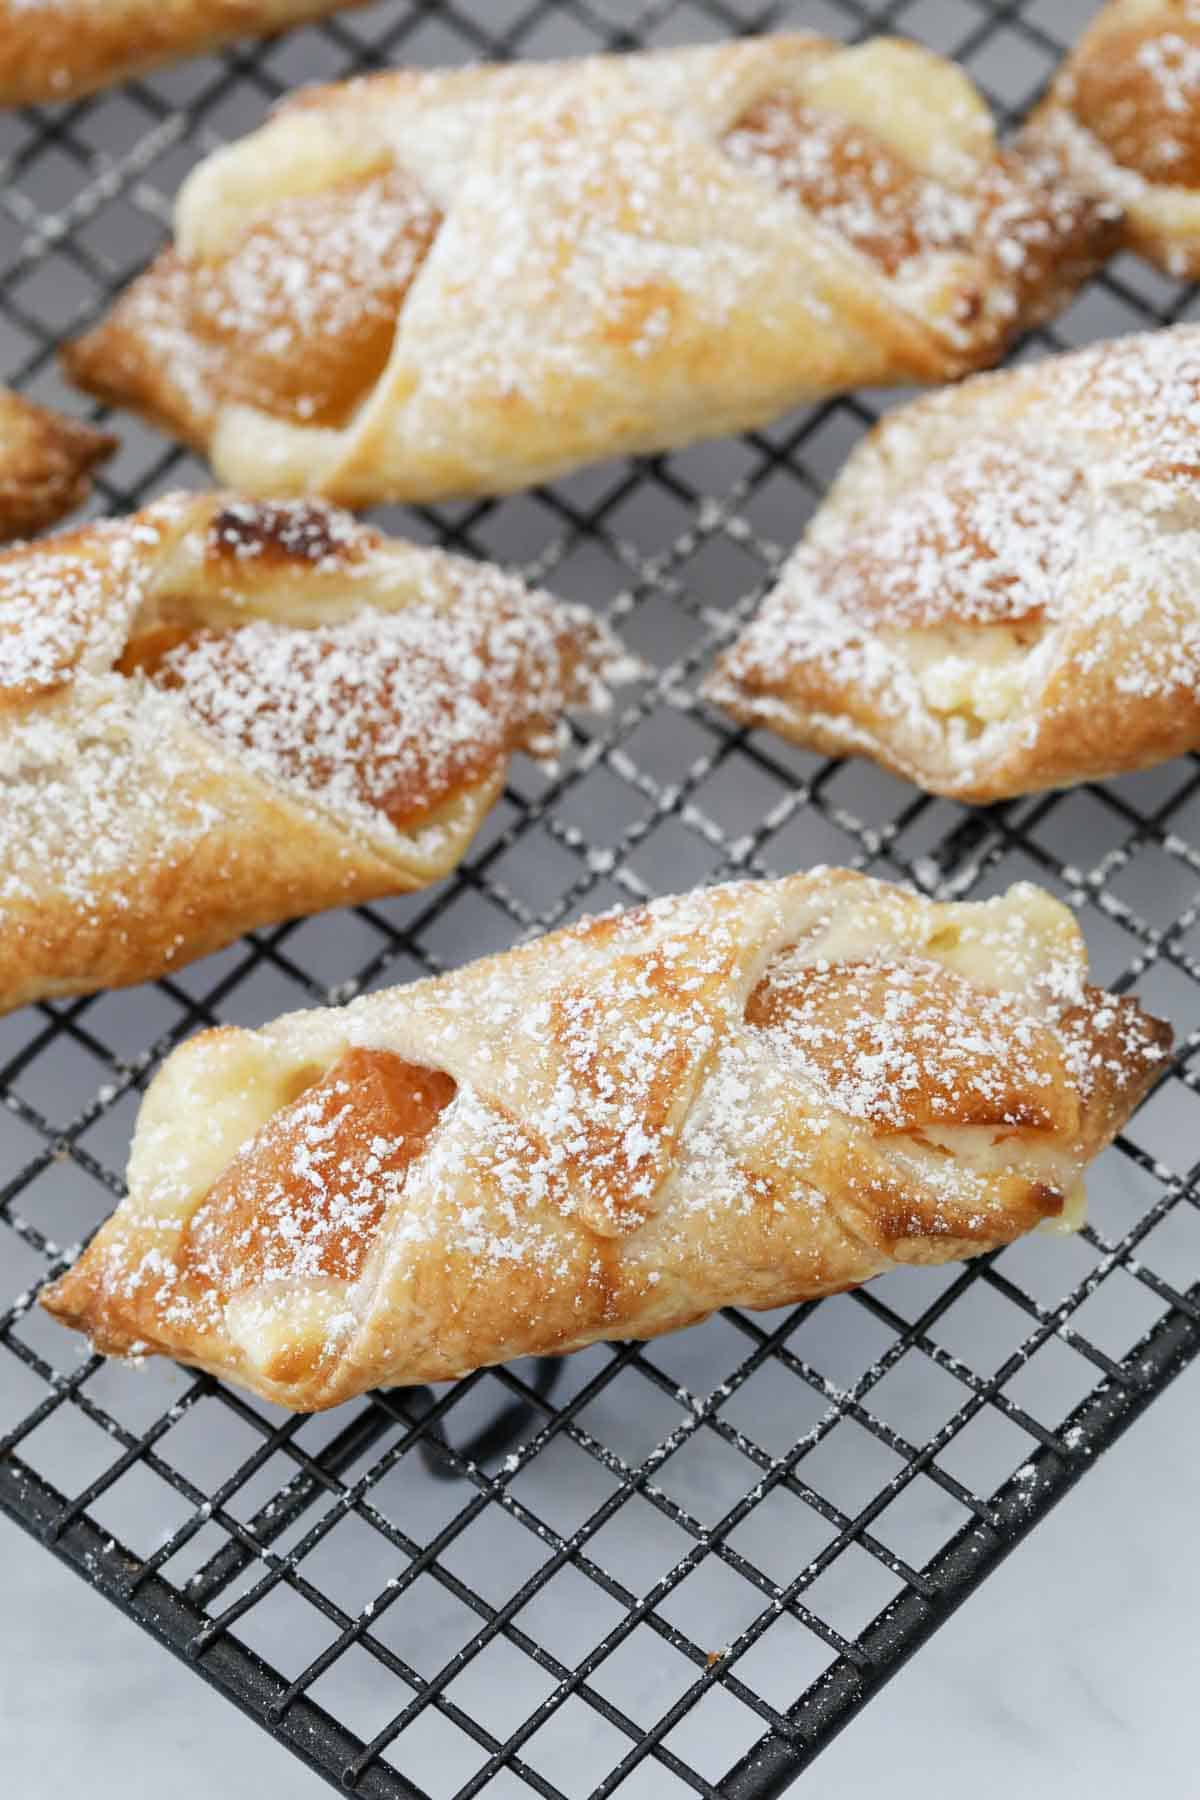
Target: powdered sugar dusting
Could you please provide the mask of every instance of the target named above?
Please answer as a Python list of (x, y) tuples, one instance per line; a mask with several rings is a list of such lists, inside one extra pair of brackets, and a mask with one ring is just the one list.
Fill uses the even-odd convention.
[(399, 310), (438, 229), (440, 214), (398, 169), (362, 181), (337, 184), (321, 192), (284, 198), (251, 224), (221, 263), (192, 265), (187, 308), (191, 330), (219, 353), (211, 378), (216, 403), (238, 400), (308, 422), (327, 424), (343, 421), (386, 362)]
[[(0, 930), (64, 933), (52, 974), (67, 984), (104, 942), (120, 940), (125, 914), (141, 916), (161, 881), (185, 908), (179, 936), (167, 956), (187, 955), (191, 914), (212, 882), (223, 883), (261, 849), (247, 823), (245, 789), (218, 776), (226, 758), (351, 835), (324, 860), (330, 903), (351, 885), (365, 832), (376, 851), (443, 859), (465, 830), (442, 817), (456, 796), (486, 794), (515, 750), (550, 758), (558, 747), (565, 708), (608, 704), (607, 682), (632, 672), (613, 638), (582, 609), (570, 608), (491, 567), (390, 542), (337, 510), (314, 503), (257, 504), (178, 496), (136, 515), (0, 558)], [(73, 910), (75, 937), (55, 914), (40, 912), (51, 893)], [(253, 615), (274, 610), (305, 625)], [(197, 732), (217, 753), (206, 760)]]
[[(858, 452), (765, 605), (709, 683), (713, 696), (804, 741), (809, 720), (820, 741), (883, 751), (935, 791), (997, 795), (1047, 783), (1024, 774), (1025, 759), (1053, 725), (1068, 781), (1071, 755), (1085, 734), (1072, 711), (1090, 690), (1094, 706), (1111, 705), (1115, 729), (1073, 778), (1133, 766), (1200, 743), (1200, 611), (1195, 598), (1200, 555), (1200, 330), (1180, 326), (980, 381), (892, 416)], [(1158, 747), (1164, 719), (1175, 734)]]
[(733, 159), (799, 199), (815, 215), (892, 275), (911, 257), (933, 251), (967, 250), (980, 213), (974, 198), (917, 175), (875, 134), (783, 94), (772, 94), (747, 111), (724, 139), (724, 149)]
[(1200, 44), (1190, 41), (1176, 29), (1146, 39), (1139, 45), (1136, 55), (1137, 64), (1152, 76), (1163, 106), (1169, 114), (1187, 114), (1200, 105)]
[(1068, 109), (1119, 169), (1139, 183), (1194, 188), (1200, 169), (1200, 8), (1186, 1), (1150, 11), (1148, 16), (1112, 30), (1102, 18), (1068, 63), (1055, 88), (1055, 101)]
[(780, 958), (752, 998), (750, 1016), (759, 1020), (834, 1110), (880, 1129), (906, 1130), (937, 1123), (988, 1123), (1012, 1126), (1053, 1123), (1040, 1096), (1055, 1085), (1057, 1060), (1045, 1024), (1009, 994), (985, 994), (928, 959), (914, 958), (862, 964), (817, 966)]
[(221, 634), (201, 632), (168, 653), (150, 678), (178, 695), (188, 718), (236, 749), (244, 766), (300, 792), (343, 818), (377, 829), (386, 821), (403, 830), (438, 808), (457, 788), (483, 778), (519, 746), (546, 757), (554, 753), (562, 710), (581, 693), (575, 673), (579, 650), (564, 613), (543, 597), (523, 593), (519, 610), (504, 605), (497, 590), (482, 579), (465, 585), (455, 604), (414, 605), (394, 614), (367, 609), (342, 624), (302, 631), (260, 620)]
[(140, 599), (140, 547), (123, 526), (119, 525), (10, 552), (0, 559), (0, 706), (63, 686), (79, 665), (102, 665), (118, 655), (129, 620)]
[(221, 823), (220, 806), (196, 790), (194, 758), (179, 740), (175, 710), (159, 695), (136, 702), (126, 683), (83, 678), (74, 695), (54, 697), (0, 734), (0, 931), (19, 933), (30, 908), (45, 906), (49, 896), (78, 911), (80, 927), (120, 934), (130, 878), (161, 867), (181, 866)]

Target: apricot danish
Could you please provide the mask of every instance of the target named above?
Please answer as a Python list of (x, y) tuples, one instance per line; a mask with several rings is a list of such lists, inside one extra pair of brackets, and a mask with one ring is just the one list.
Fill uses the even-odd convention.
[(297, 95), (260, 130), (206, 160), (189, 178), (177, 202), (175, 244), (121, 297), (107, 321), (65, 350), (68, 372), (91, 392), (141, 410), (208, 453), (221, 478), (258, 495), (318, 493), (352, 504), (510, 491), (595, 458), (667, 447), (756, 424), (810, 397), (861, 384), (943, 380), (996, 359), (1015, 331), (1058, 308), (1108, 249), (1115, 228), (1113, 211), (1074, 190), (1052, 159), (998, 153), (991, 114), (962, 71), (917, 45), (883, 39), (850, 49), (810, 35), (794, 34), (659, 52), (426, 73), (392, 72)]
[(458, 861), (501, 788), (513, 752), (553, 756), (567, 706), (606, 703), (605, 679), (624, 672), (614, 639), (583, 610), (560, 605), (497, 569), (387, 538), (320, 502), (250, 503), (227, 496), (173, 496), (134, 514), (0, 556), (0, 1010), (36, 998), (142, 981), (225, 944), (252, 926), (421, 886), (443, 877)]
[(1171, 1034), (1136, 1005), (1087, 986), (1085, 946), (1068, 910), (1029, 884), (982, 904), (937, 905), (858, 874), (824, 869), (778, 881), (726, 886), (587, 921), (447, 975), (249, 1030), (205, 1032), (171, 1055), (147, 1093), (135, 1132), (127, 1196), (76, 1264), (42, 1296), (48, 1310), (112, 1355), (168, 1354), (298, 1410), (325, 1408), (374, 1387), (443, 1379), (523, 1354), (566, 1352), (602, 1338), (653, 1337), (729, 1304), (773, 1308), (849, 1288), (898, 1265), (940, 1263), (1000, 1247), (1042, 1222), (1071, 1230), (1083, 1219), (1082, 1171), (1124, 1122), (1161, 1068)]
[(1177, 326), (965, 382), (892, 413), (857, 447), (764, 605), (709, 678), (705, 692), (739, 719), (831, 754), (861, 752), (934, 792), (981, 803), (1135, 770), (1200, 747), (1200, 634), (1194, 597), (1200, 566), (1200, 461), (1195, 447), (1200, 401), (1200, 327)]

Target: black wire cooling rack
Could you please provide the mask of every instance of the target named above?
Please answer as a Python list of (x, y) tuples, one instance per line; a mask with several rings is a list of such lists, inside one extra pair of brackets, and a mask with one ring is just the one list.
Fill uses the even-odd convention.
[[(576, 741), (555, 779), (522, 764), (461, 872), (434, 892), (268, 931), (146, 990), (30, 1008), (0, 1023), (0, 1507), (315, 1770), (363, 1796), (722, 1796), (761, 1800), (782, 1790), (1200, 1348), (1200, 1228), (1195, 1187), (1196, 984), (1200, 979), (1200, 767), (1192, 757), (1126, 780), (979, 811), (928, 798), (866, 764), (829, 762), (734, 728), (695, 699), (695, 682), (733, 622), (748, 614), (845, 454), (885, 401), (862, 394), (812, 409), (745, 439), (603, 468), (504, 502), (384, 514), (389, 527), (509, 561), (606, 610), (659, 673)], [(897, 1273), (862, 1292), (771, 1316), (733, 1312), (655, 1345), (600, 1346), (567, 1360), (485, 1372), (443, 1390), (395, 1391), (310, 1419), (289, 1417), (168, 1364), (137, 1373), (100, 1364), (34, 1307), (35, 1292), (114, 1203), (138, 1094), (164, 1053), (195, 1027), (264, 1017), (446, 966), (613, 901), (821, 861), (844, 862), (944, 894), (981, 896), (1028, 875), (1079, 911), (1099, 977), (1172, 1018), (1183, 1046), (1170, 1075), (1094, 1174), (1092, 1224), (1075, 1240), (1031, 1239), (965, 1268)], [(55, 374), (55, 343), (92, 320), (162, 239), (180, 177), (211, 146), (250, 127), (289, 84), (387, 64), (624, 48), (796, 22), (847, 37), (898, 29), (962, 60), (1006, 116), (1020, 115), (1090, 8), (1057, 0), (763, 5), (747, 0), (383, 0), (271, 44), (192, 62), (78, 105), (0, 116), (0, 372), (35, 397), (75, 405)], [(1190, 316), (1193, 292), (1123, 258), (1025, 353)], [(102, 479), (95, 508), (125, 509), (170, 486), (202, 484), (205, 472), (156, 434), (122, 419), (123, 449)]]

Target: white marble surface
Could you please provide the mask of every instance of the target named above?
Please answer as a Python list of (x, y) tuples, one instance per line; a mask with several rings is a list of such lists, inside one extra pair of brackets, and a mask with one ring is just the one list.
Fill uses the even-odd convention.
[[(798, 1788), (811, 1800), (849, 1800), (886, 1791), (894, 1800), (936, 1800), (969, 1791), (973, 1800), (1086, 1796), (1091, 1800), (1128, 1800), (1129, 1794), (1195, 1793), (1195, 1680), (1200, 1577), (1195, 1524), (1200, 1512), (1200, 1451), (1194, 1427), (1200, 1372), (1188, 1372), (811, 1769)], [(175, 1800), (310, 1800), (322, 1784), (33, 1543), (6, 1524), (0, 1527), (0, 1758), (6, 1793), (32, 1800), (57, 1793), (86, 1793), (88, 1800), (127, 1800), (133, 1773), (142, 1791), (168, 1793)]]

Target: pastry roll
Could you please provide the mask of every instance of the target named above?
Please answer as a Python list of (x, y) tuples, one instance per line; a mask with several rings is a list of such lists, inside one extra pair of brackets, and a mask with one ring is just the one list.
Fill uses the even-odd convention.
[(830, 754), (863, 753), (934, 793), (981, 803), (1135, 770), (1200, 747), (1200, 642), (1195, 599), (1200, 573), (1200, 471), (1195, 427), (1200, 411), (1200, 327), (1178, 326), (962, 383), (888, 415), (856, 449), (757, 617), (718, 664), (705, 692), (739, 719)]
[(0, 105), (21, 105), (71, 100), (109, 84), (139, 75), (173, 59), (208, 51), (242, 36), (272, 34), (354, 4), (357, 0), (0, 0)]
[(90, 471), (115, 450), (117, 440), (110, 434), (36, 404), (8, 389), (0, 387), (0, 541), (27, 536), (55, 522), (84, 500), (90, 488)]
[(500, 790), (511, 753), (553, 754), (565, 706), (605, 702), (604, 677), (624, 674), (614, 641), (584, 610), (560, 605), (495, 568), (392, 540), (317, 502), (249, 503), (226, 497), (175, 495), (134, 514), (0, 557), (0, 1010), (37, 998), (139, 982), (228, 943), (246, 929), (304, 913), (422, 887), (452, 870)]
[(916, 45), (884, 39), (850, 49), (804, 34), (562, 63), (384, 74), (298, 95), (249, 137), (213, 155), (190, 176), (177, 202), (175, 243), (123, 296), (106, 322), (65, 350), (68, 372), (89, 391), (141, 410), (208, 454), (223, 480), (262, 496), (318, 493), (352, 504), (509, 492), (596, 458), (663, 448), (757, 424), (808, 398), (859, 384), (941, 380), (994, 360), (1016, 328), (1056, 308), (1108, 248), (1114, 220), (1044, 165), (998, 152), (990, 114), (962, 71)]
[(1195, 0), (1111, 0), (1088, 27), (1022, 134), (1022, 145), (1035, 153), (1044, 150), (1058, 158), (1073, 180), (1124, 210), (1124, 241), (1174, 276), (1193, 279), (1200, 275), (1200, 4)]
[(258, 1031), (222, 1027), (175, 1050), (148, 1090), (135, 1131), (125, 1199), (76, 1264), (42, 1296), (47, 1309), (112, 1355), (168, 1354), (300, 1411), (329, 1407), (371, 1388), (445, 1379), (505, 1359), (674, 1330), (729, 1304), (768, 1309), (843, 1290), (902, 1264), (935, 1264), (992, 1250), (1045, 1221), (1071, 1230), (1083, 1218), (1083, 1168), (1120, 1127), (1161, 1068), (1171, 1033), (1136, 1006), (1087, 986), (1085, 949), (1071, 913), (1029, 884), (982, 904), (938, 905), (858, 874), (824, 869), (778, 881), (732, 885), (586, 921), (437, 979), (370, 995), (343, 1009), (291, 1014)]

